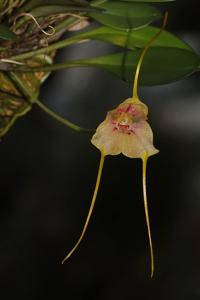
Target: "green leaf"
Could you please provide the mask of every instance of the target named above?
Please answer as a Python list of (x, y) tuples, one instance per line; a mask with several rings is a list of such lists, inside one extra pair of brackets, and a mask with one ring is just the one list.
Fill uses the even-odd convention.
[(18, 37), (11, 31), (10, 31), (8, 27), (4, 25), (0, 25), (0, 39), (9, 40), (14, 40)]
[[(132, 2), (141, 3), (139, 2), (146, 3), (156, 3), (154, 4), (158, 3), (173, 2), (177, 1), (175, 0), (121, 0), (119, 1), (126, 2)], [(101, 4), (107, 1), (105, 0), (94, 0), (93, 2), (92, 0), (92, 5), (96, 5)], [(117, 0), (110, 0), (108, 1), (114, 2)]]
[(98, 8), (104, 9), (104, 11), (98, 12), (93, 12), (88, 14), (93, 18), (104, 25), (118, 29), (125, 30), (130, 29), (134, 29), (145, 26), (160, 18), (162, 14), (156, 8), (146, 4), (132, 3), (128, 2), (112, 1), (114, 2), (109, 1), (98, 5), (92, 5)]
[(78, 6), (74, 5), (75, 6), (69, 5), (62, 6), (64, 5), (45, 5), (47, 6), (42, 6), (34, 8), (31, 12), (31, 14), (35, 17), (44, 17), (55, 14), (62, 14), (69, 13), (74, 11), (81, 12), (89, 12), (96, 11), (94, 8)]
[[(196, 71), (198, 67), (200, 62), (200, 58), (193, 52), (182, 49), (159, 47), (153, 47), (148, 50), (146, 55), (142, 66), (140, 79), (139, 81), (141, 85), (160, 85), (174, 82), (178, 80), (182, 79), (186, 76)], [(88, 66), (100, 68), (104, 70), (108, 71), (124, 80), (131, 82), (133, 81), (133, 74), (135, 73), (137, 64), (142, 50), (135, 50), (130, 52), (128, 52), (124, 57), (124, 53), (120, 53), (89, 59), (77, 61), (76, 64), (82, 66)]]
[[(183, 49), (163, 47), (153, 47), (148, 50), (143, 63), (139, 83), (142, 85), (160, 85), (174, 82), (187, 76), (198, 70), (200, 62), (200, 57), (196, 54), (194, 52)], [(141, 53), (141, 49), (137, 49), (132, 51), (120, 53), (97, 57), (96, 58), (82, 59), (64, 63), (51, 65), (52, 66), (43, 66), (32, 70), (52, 71), (74, 67), (94, 67), (102, 69), (109, 72), (126, 81), (132, 82)], [(19, 68), (23, 71), (30, 71), (30, 68)]]
[(154, 3), (161, 3), (170, 2), (174, 2), (177, 0), (120, 0), (120, 1), (135, 2), (139, 2)]
[[(80, 40), (89, 39), (99, 40), (123, 47), (126, 47), (130, 49), (143, 48), (147, 43), (160, 29), (152, 26), (145, 27), (140, 29), (129, 32), (119, 30), (108, 27), (102, 26), (95, 29), (89, 30), (85, 32), (75, 36), (72, 39)], [(156, 47), (168, 47), (184, 49), (192, 51), (194, 50), (191, 47), (179, 38), (172, 34), (167, 31), (163, 31), (159, 37), (155, 40), (152, 47), (158, 46)]]
[(45, 5), (52, 6), (65, 6), (70, 5), (72, 6), (76, 4), (77, 3), (72, 0), (31, 0), (24, 4), (18, 11), (18, 13), (23, 12), (28, 12), (35, 8), (42, 6), (47, 6)]
[[(200, 60), (199, 56), (190, 50), (176, 48), (162, 47), (151, 47), (148, 51), (143, 62), (139, 82), (142, 85), (160, 85), (174, 82), (183, 78), (199, 70)], [(41, 71), (51, 71), (60, 70), (65, 68), (78, 67), (96, 67), (102, 69), (111, 73), (126, 81), (132, 82), (141, 53), (142, 49), (137, 49), (127, 52), (122, 52), (93, 58), (76, 60), (68, 62), (47, 66), (42, 66), (38, 68), (32, 69), (25, 67), (19, 67), (20, 72)]]

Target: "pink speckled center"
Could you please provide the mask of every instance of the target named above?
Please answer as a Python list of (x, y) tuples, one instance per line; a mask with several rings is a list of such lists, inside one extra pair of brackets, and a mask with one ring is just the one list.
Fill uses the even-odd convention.
[(108, 115), (109, 121), (113, 128), (114, 133), (115, 132), (122, 133), (130, 135), (130, 134), (134, 134), (136, 128), (140, 127), (142, 124), (141, 120), (142, 121), (146, 121), (146, 116), (141, 106), (141, 105), (136, 104), (126, 103), (121, 105), (114, 110), (109, 112)]

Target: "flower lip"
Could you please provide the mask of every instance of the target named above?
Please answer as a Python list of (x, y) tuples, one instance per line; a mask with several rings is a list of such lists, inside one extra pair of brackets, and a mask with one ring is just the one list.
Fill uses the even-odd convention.
[(126, 134), (131, 135), (129, 134), (134, 133), (134, 129), (141, 125), (142, 123), (140, 124), (141, 121), (145, 121), (147, 118), (147, 111), (146, 106), (145, 108), (143, 104), (137, 104), (132, 102), (128, 101), (127, 100), (121, 104), (115, 109), (109, 112), (108, 112), (106, 120), (107, 119), (110, 123), (112, 127), (113, 125), (113, 131), (117, 131)]

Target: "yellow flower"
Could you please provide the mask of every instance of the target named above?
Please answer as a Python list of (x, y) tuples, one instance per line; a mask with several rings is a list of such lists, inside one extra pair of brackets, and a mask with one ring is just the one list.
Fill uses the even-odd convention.
[(153, 134), (151, 128), (147, 121), (148, 107), (140, 101), (129, 98), (113, 110), (108, 112), (106, 118), (98, 127), (91, 141), (93, 145), (97, 147), (105, 155), (117, 155), (121, 153), (126, 156), (132, 158), (141, 158), (148, 157), (159, 152), (153, 145)]
[(164, 29), (167, 21), (168, 13), (165, 13), (163, 25), (161, 29), (147, 44), (141, 54), (136, 70), (133, 86), (133, 97), (127, 99), (114, 109), (108, 112), (106, 118), (98, 127), (91, 140), (92, 144), (100, 150), (101, 156), (97, 178), (97, 179), (90, 207), (83, 229), (79, 238), (75, 245), (62, 262), (63, 263), (70, 257), (77, 248), (82, 240), (87, 229), (95, 203), (98, 191), (102, 173), (105, 157), (108, 155), (117, 155), (121, 153), (130, 158), (141, 158), (143, 163), (143, 171), (142, 180), (143, 190), (144, 206), (149, 242), (151, 261), (151, 278), (154, 273), (154, 257), (148, 209), (146, 187), (146, 170), (148, 157), (149, 157), (159, 152), (153, 145), (153, 133), (147, 121), (148, 109), (146, 105), (139, 100), (138, 93), (138, 80), (141, 67), (146, 52), (154, 41), (161, 33)]
[[(151, 260), (151, 277), (153, 276), (154, 270), (154, 257), (149, 218), (146, 189), (146, 174), (147, 158), (159, 152), (153, 145), (153, 133), (147, 121), (148, 107), (137, 98), (128, 98), (113, 110), (108, 112), (106, 118), (98, 127), (91, 140), (92, 144), (100, 150), (101, 154), (101, 161), (104, 161), (104, 157), (107, 155), (117, 155), (121, 153), (130, 158), (141, 158), (143, 162), (143, 188), (144, 206), (147, 226), (149, 241)], [(99, 169), (99, 176), (101, 176), (103, 166), (103, 162)], [(95, 201), (95, 197), (92, 202)]]

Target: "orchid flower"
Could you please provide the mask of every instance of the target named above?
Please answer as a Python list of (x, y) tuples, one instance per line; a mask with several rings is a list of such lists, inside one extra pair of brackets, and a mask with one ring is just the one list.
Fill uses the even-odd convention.
[(147, 121), (148, 109), (146, 105), (139, 99), (138, 92), (138, 82), (140, 71), (146, 52), (154, 41), (163, 31), (167, 23), (168, 13), (165, 13), (165, 15), (162, 27), (159, 32), (157, 32), (147, 44), (141, 54), (136, 70), (133, 86), (133, 96), (125, 100), (114, 109), (108, 112), (104, 121), (97, 127), (96, 131), (91, 140), (92, 144), (100, 150), (101, 156), (97, 179), (95, 188), (88, 215), (85, 222), (82, 232), (77, 242), (70, 252), (67, 255), (62, 262), (63, 263), (69, 258), (79, 245), (84, 236), (90, 220), (95, 203), (98, 191), (102, 173), (105, 157), (108, 155), (117, 155), (121, 153), (130, 158), (138, 158), (142, 159), (143, 166), (142, 179), (143, 191), (144, 207), (149, 243), (151, 262), (151, 277), (153, 277), (154, 271), (154, 257), (150, 226), (146, 188), (146, 173), (147, 161), (149, 157), (159, 152), (153, 145), (153, 135), (152, 130)]

